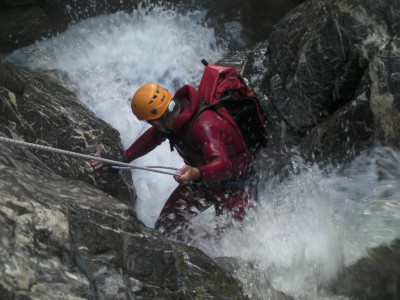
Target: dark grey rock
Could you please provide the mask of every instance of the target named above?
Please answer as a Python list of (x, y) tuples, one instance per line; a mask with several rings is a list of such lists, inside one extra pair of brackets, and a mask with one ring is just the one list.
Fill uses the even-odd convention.
[[(0, 116), (0, 129), (10, 137), (28, 142), (84, 154), (92, 155), (98, 151), (103, 151), (111, 153), (118, 153), (122, 151), (122, 147), (118, 132), (103, 121), (99, 119), (82, 104), (75, 95), (71, 87), (64, 84), (56, 74), (35, 73), (13, 67), (4, 61), (0, 59), (0, 98), (2, 109)], [(54, 172), (64, 177), (82, 180), (98, 187), (129, 205), (133, 205), (136, 197), (133, 188), (130, 172), (121, 172), (121, 174), (100, 174), (94, 173), (88, 161), (52, 153), (34, 150), (34, 152), (43, 163)]]
[(384, 245), (370, 250), (368, 256), (361, 259), (343, 271), (332, 285), (331, 289), (336, 294), (351, 297), (351, 299), (400, 299), (400, 240), (395, 240), (389, 245)]
[(276, 24), (270, 35), (269, 40), (259, 45), (253, 54), (258, 56), (262, 49), (265, 56), (261, 62), (257, 59), (249, 60), (250, 73), (247, 77), (252, 77), (252, 70), (263, 68), (262, 76), (255, 76), (253, 83), (257, 88), (264, 108), (268, 117), (270, 136), (269, 156), (282, 155), (289, 150), (297, 149), (296, 153), (304, 156), (308, 161), (343, 162), (354, 157), (357, 153), (374, 145), (382, 145), (398, 147), (400, 138), (398, 129), (399, 75), (400, 68), (398, 47), (399, 41), (397, 33), (392, 29), (398, 27), (400, 11), (398, 1), (347, 1), (309, 1), (297, 7)]

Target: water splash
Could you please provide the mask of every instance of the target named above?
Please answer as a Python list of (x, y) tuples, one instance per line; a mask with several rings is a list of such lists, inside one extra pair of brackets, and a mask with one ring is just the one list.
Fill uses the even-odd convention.
[(271, 288), (299, 297), (305, 297), (315, 293), (317, 289), (331, 280), (343, 266), (343, 252), (341, 231), (335, 223), (333, 218), (332, 197), (329, 190), (320, 185), (322, 175), (318, 168), (314, 167), (305, 170), (300, 174), (292, 177), (272, 190), (260, 190), (259, 201), (256, 208), (250, 214), (239, 230), (235, 228), (224, 233), (211, 249), (204, 249), (215, 256), (232, 257), (241, 262), (235, 274), (244, 284), (250, 296), (255, 299), (268, 299)]
[(279, 290), (298, 299), (333, 299), (325, 289), (341, 270), (366, 254), (368, 249), (387, 243), (400, 236), (400, 189), (398, 183), (400, 179), (400, 153), (390, 149), (378, 148), (360, 155), (348, 166), (328, 172), (321, 170), (316, 166), (305, 165), (300, 159), (293, 159), (295, 172), (283, 181), (271, 180), (260, 185), (259, 199), (255, 209), (251, 210), (246, 220), (240, 224), (231, 224), (231, 228), (221, 233), (218, 229), (226, 220), (217, 220), (212, 216), (212, 212), (199, 218), (194, 224), (196, 234), (191, 243), (215, 258), (232, 258), (235, 264), (234, 274), (244, 284), (246, 292), (253, 299), (270, 299)]
[(334, 201), (335, 217), (345, 233), (345, 241), (346, 265), (353, 263), (362, 256), (367, 254), (367, 249), (391, 242), (394, 239), (400, 237), (400, 153), (392, 148), (385, 148), (379, 147), (363, 153), (354, 160), (348, 167), (336, 170), (325, 179), (324, 184), (334, 189)]

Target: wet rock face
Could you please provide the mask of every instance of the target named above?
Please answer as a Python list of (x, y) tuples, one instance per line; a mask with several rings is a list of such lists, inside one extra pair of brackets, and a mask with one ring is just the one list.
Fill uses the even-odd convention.
[[(72, 91), (72, 87), (64, 87), (61, 78), (57, 78), (55, 74), (43, 74), (26, 71), (15, 68), (0, 59), (0, 101), (2, 109), (0, 116), (0, 130), (9, 137), (31, 143), (49, 146), (64, 150), (91, 155), (99, 151), (104, 151), (110, 153), (120, 153), (122, 149), (119, 132), (112, 128), (106, 123), (100, 120), (81, 103)], [(128, 205), (133, 205), (136, 196), (132, 183), (130, 172), (118, 174), (102, 174), (94, 173), (88, 161), (57, 154), (35, 150), (34, 152), (47, 167), (60, 176), (85, 181), (116, 197)]]
[(225, 42), (228, 42), (231, 49), (239, 49), (267, 39), (273, 27), (285, 14), (298, 5), (304, 2), (303, 0), (285, 0), (278, 3), (276, 1), (262, 0), (241, 1), (237, 0), (227, 1), (221, 0), (215, 1), (204, 1), (203, 7), (206, 7), (208, 11), (206, 16), (209, 26), (215, 28), (216, 35), (223, 38)]
[[(31, 150), (2, 142), (0, 149), (0, 298), (11, 299), (74, 299), (78, 298), (87, 299), (192, 299), (197, 296), (201, 299), (244, 299), (238, 282), (199, 250), (170, 242), (138, 221), (132, 206), (136, 195), (131, 187), (131, 177), (118, 174), (93, 174), (88, 162), (52, 153)], [(119, 134), (107, 124), (98, 119), (79, 102), (73, 92), (62, 85), (60, 80), (52, 75), (20, 70), (0, 60), (0, 98), (1, 102), (0, 127), (1, 135), (76, 152), (87, 153), (98, 148), (112, 152), (121, 150)]]
[(15, 1), (7, 0), (0, 3), (0, 18), (2, 21), (0, 25), (0, 53), (7, 53), (19, 48), (33, 43), (37, 40), (48, 38), (64, 31), (70, 24), (86, 18), (108, 13), (112, 13), (121, 10), (125, 10), (130, 11), (136, 7), (139, 1), (135, 0), (120, 1), (116, 0), (90, 1), (81, 1), (69, 0), (65, 1), (53, 0), (44, 1), (28, 0)]
[[(400, 59), (398, 34), (400, 9), (399, 1), (309, 1), (297, 7), (276, 24), (268, 41), (260, 46), (264, 55), (262, 63), (265, 69), (261, 80), (256, 81), (262, 94), (269, 98), (263, 104), (269, 118), (269, 126), (271, 134), (270, 153), (280, 152), (286, 147), (290, 149), (296, 147), (307, 159), (342, 161), (352, 157), (361, 150), (373, 146), (376, 139), (380, 144), (398, 147), (400, 142), (399, 129), (399, 83)], [(260, 61), (255, 60), (253, 68), (258, 68), (255, 64)]]
[(398, 299), (400, 294), (400, 240), (397, 239), (390, 244), (375, 248), (370, 251), (369, 256), (362, 259), (346, 269), (343, 273), (339, 275), (336, 281), (332, 283), (332, 293), (345, 295), (355, 299)]

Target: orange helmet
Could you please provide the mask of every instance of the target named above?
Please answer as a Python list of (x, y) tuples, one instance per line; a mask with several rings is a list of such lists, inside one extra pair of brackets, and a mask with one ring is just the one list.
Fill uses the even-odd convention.
[(131, 102), (131, 106), (133, 114), (140, 120), (154, 120), (160, 118), (165, 112), (169, 104), (172, 99), (172, 94), (165, 89), (159, 85), (154, 83), (150, 83), (142, 86), (136, 91), (132, 98)]

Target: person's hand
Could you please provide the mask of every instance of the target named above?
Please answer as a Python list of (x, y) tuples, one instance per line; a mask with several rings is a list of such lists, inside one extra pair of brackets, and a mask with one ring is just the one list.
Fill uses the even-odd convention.
[[(95, 160), (91, 160), (90, 163), (91, 167), (96, 171), (100, 170), (103, 166), (103, 163), (101, 161)], [(101, 155), (98, 151), (94, 156), (99, 157), (101, 157)]]
[[(90, 164), (95, 171), (106, 172), (114, 172), (119, 170), (111, 167), (113, 166), (113, 165), (109, 163), (103, 162), (96, 160), (91, 160)], [(122, 155), (114, 155), (105, 153), (101, 153), (97, 152), (94, 156), (112, 160), (117, 161), (124, 162), (124, 159)]]
[(180, 176), (174, 176), (174, 178), (177, 182), (185, 184), (190, 183), (188, 182), (199, 180), (201, 177), (201, 173), (199, 169), (197, 168), (192, 167), (188, 165), (184, 165), (181, 169), (178, 170), (178, 174), (180, 174)]

